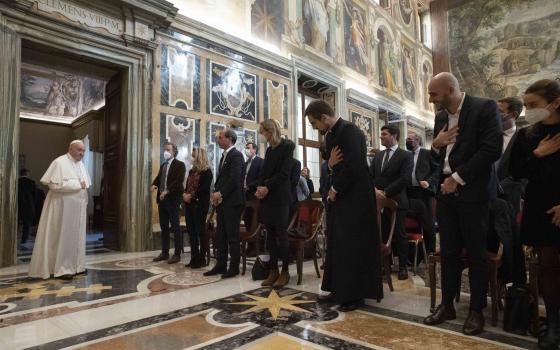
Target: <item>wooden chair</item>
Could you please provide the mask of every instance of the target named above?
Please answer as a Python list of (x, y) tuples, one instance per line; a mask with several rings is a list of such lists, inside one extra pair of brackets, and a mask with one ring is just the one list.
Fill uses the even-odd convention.
[(426, 250), (425, 243), (423, 235), (423, 229), (419, 220), (418, 217), (412, 214), (407, 214), (405, 220), (405, 231), (407, 234), (409, 243), (413, 243), (415, 246), (414, 262), (413, 269), (415, 276), (417, 273), (418, 249), (419, 243), (422, 243), (423, 252), (424, 256), (424, 261), (427, 265), (428, 257)]
[[(394, 200), (388, 199), (377, 199), (377, 213), (378, 225), (380, 240), (380, 253), (382, 265), (390, 291), (394, 291), (391, 275), (391, 257), (392, 255), (391, 248), (395, 227), (398, 205)], [(383, 238), (383, 228), (389, 227), (388, 240), (385, 242)], [(389, 219), (388, 226), (384, 223), (384, 218)], [(389, 214), (385, 213), (389, 210)]]
[[(207, 216), (205, 228), (204, 238), (202, 244), (203, 254), (206, 259), (206, 265), (209, 265), (212, 256), (216, 257), (216, 245), (215, 247), (216, 231), (216, 209), (213, 205), (210, 211)], [(211, 246), (212, 248), (212, 255), (211, 252)]]
[(247, 201), (241, 218), (245, 217), (245, 212), (250, 209), (252, 213), (250, 223), (245, 223), (240, 226), (240, 240), (241, 248), (242, 266), (242, 270), (241, 274), (245, 276), (246, 268), (247, 248), (249, 243), (254, 241), (258, 256), (259, 252), (259, 243), (262, 232), (262, 226), (259, 221), (260, 200), (255, 199)]
[[(317, 257), (317, 236), (322, 226), (321, 220), (323, 209), (323, 205), (321, 201), (309, 199), (299, 203), (299, 207), (293, 215), (288, 228), (288, 236), (289, 242), (295, 245), (296, 251), (296, 259), (298, 279), (297, 284), (300, 285), (302, 280), (304, 253), (306, 245), (314, 248), (313, 253), (313, 259), (316, 272), (318, 278), (321, 278)], [(290, 231), (294, 232), (295, 227), (302, 234), (301, 236), (292, 234), (290, 234)]]
[[(502, 264), (503, 246), (500, 242), (497, 253), (487, 252), (488, 268), (488, 281), (490, 286), (491, 306), (492, 311), (491, 322), (492, 326), (496, 326), (498, 318), (498, 310), (502, 308), (500, 300), (498, 274), (498, 270)], [(441, 262), (441, 254), (439, 250), (434, 253), (431, 253), (428, 259), (428, 267), (431, 303), (430, 308), (431, 312), (435, 312), (436, 292), (436, 264)], [(462, 269), (468, 268), (468, 258), (466, 249), (463, 249), (461, 253), (461, 265)], [(456, 296), (456, 301), (459, 302), (460, 296), (460, 290)]]

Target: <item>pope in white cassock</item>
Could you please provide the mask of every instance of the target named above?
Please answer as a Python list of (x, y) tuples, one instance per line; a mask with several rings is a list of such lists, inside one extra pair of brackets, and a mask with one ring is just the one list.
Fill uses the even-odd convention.
[(82, 161), (86, 147), (81, 140), (74, 140), (70, 144), (68, 153), (57, 158), (52, 162), (40, 181), (49, 188), (41, 215), (38, 228), (29, 270), (29, 276), (46, 279), (52, 276), (70, 279), (76, 274), (85, 272), (85, 255), (88, 193), (87, 188), (92, 184)]

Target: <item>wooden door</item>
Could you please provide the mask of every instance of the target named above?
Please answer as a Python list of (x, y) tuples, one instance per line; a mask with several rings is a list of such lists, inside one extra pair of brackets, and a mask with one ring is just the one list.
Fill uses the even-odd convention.
[(104, 139), (105, 145), (104, 149), (103, 184), (103, 226), (104, 246), (110, 249), (121, 250), (121, 242), (124, 242), (122, 229), (121, 212), (124, 194), (122, 190), (126, 152), (124, 139), (125, 135), (123, 130), (124, 126), (122, 95), (122, 91), (123, 75), (119, 73), (108, 82), (106, 88), (106, 98), (104, 132)]

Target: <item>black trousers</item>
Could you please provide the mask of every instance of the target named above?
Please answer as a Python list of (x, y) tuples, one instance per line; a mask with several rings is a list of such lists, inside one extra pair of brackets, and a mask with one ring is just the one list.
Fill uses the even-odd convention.
[(168, 195), (158, 203), (158, 208), (161, 231), (162, 247), (162, 255), (169, 255), (170, 243), (170, 228), (174, 235), (174, 239), (175, 255), (180, 255), (183, 249), (183, 239), (182, 232), (180, 228), (180, 211), (181, 197)]
[(239, 271), (240, 253), (240, 249), (239, 228), (243, 209), (243, 205), (235, 206), (227, 206), (219, 205), (217, 208), (217, 231), (216, 235), (217, 253), (217, 267), (224, 268), (227, 266), (228, 252), (230, 257), (230, 265), (229, 270), (234, 271)]
[[(287, 206), (278, 206), (274, 211), (274, 219), (269, 222), (265, 223), (265, 226), (267, 234), (267, 246), (270, 256), (270, 261), (269, 266), (272, 268), (277, 268), (279, 259), (282, 261), (283, 269), (287, 269), (289, 265), (290, 259), (289, 243), (287, 230), (289, 223), (289, 216), (290, 208)], [(270, 213), (267, 218), (271, 218)]]
[(191, 260), (202, 259), (202, 243), (204, 238), (205, 230), (206, 218), (208, 211), (208, 205), (188, 204), (185, 207), (185, 216), (187, 232), (189, 236), (189, 243), (191, 250)]
[(489, 217), (489, 202), (469, 203), (462, 202), (458, 196), (438, 194), (436, 214), (439, 226), (442, 264), (441, 262), (442, 276), (442, 304), (452, 307), (455, 296), (460, 289), (462, 271), (460, 258), (462, 247), (466, 248), (468, 259), (470, 296), (470, 309), (479, 311), (486, 305), (487, 279), (488, 272), (487, 259), (487, 233)]
[(426, 245), (426, 249), (428, 253), (435, 251), (436, 241), (436, 237), (434, 227), (434, 223), (432, 207), (432, 196), (426, 193), (425, 190), (419, 187), (412, 187), (407, 189), (407, 193), (409, 198), (409, 210), (408, 212), (419, 218), (424, 234), (424, 241)]

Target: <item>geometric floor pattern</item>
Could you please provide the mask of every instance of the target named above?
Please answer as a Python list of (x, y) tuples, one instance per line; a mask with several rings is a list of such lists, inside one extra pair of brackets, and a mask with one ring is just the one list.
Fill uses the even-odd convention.
[(369, 299), (361, 309), (348, 313), (340, 312), (334, 307), (315, 303), (320, 284), (311, 263), (304, 263), (303, 283), (296, 286), (294, 276), (286, 287), (281, 289), (261, 288), (259, 282), (251, 281), (250, 274), (227, 280), (202, 275), (207, 268), (194, 270), (186, 268), (181, 264), (154, 263), (150, 260), (157, 252), (141, 253), (111, 253), (87, 257), (88, 274), (70, 281), (52, 279), (44, 281), (30, 280), (26, 277), (27, 265), (23, 263), (17, 266), (0, 270), (0, 349), (117, 349), (121, 350), (243, 349), (506, 349), (537, 349), (535, 338), (504, 333), (499, 327), (489, 327), (478, 337), (466, 337), (460, 331), (467, 310), (468, 294), (457, 304), (458, 318), (437, 327), (427, 327), (421, 323), (429, 308), (429, 291), (420, 277), (412, 276), (405, 282), (394, 279), (395, 291), (390, 293), (385, 287), (385, 298), (379, 303)]

